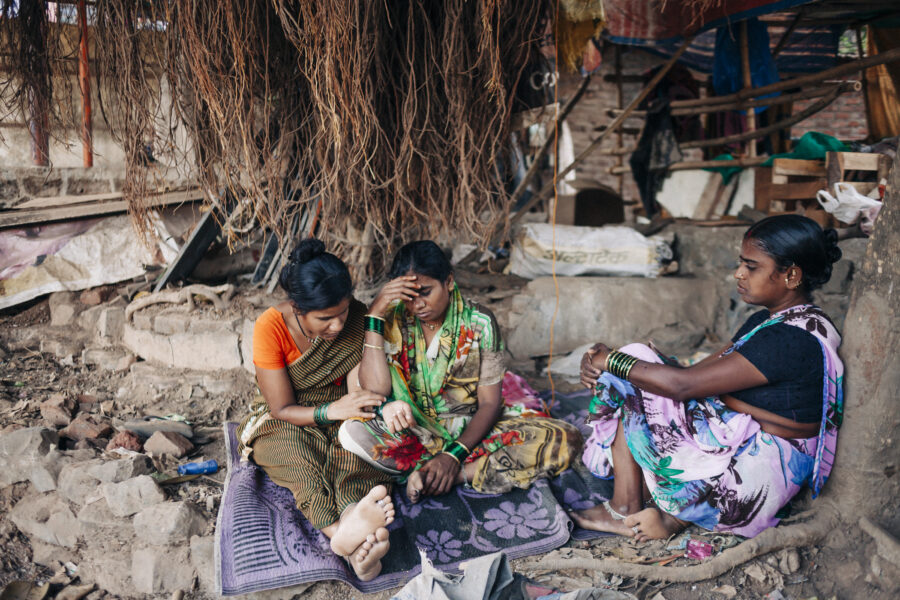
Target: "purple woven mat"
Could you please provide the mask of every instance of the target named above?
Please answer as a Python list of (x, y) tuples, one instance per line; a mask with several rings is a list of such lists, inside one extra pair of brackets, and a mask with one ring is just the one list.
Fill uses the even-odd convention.
[[(290, 491), (275, 485), (254, 463), (239, 463), (234, 423), (225, 423), (228, 474), (217, 521), (216, 542), (216, 579), (221, 595), (235, 595), (329, 579), (344, 581), (362, 592), (371, 593), (402, 585), (421, 571), (417, 548), (423, 548), (434, 565), (444, 571), (459, 572), (458, 563), (501, 550), (511, 559), (547, 552), (564, 544), (569, 538), (572, 525), (564, 510), (590, 506), (608, 497), (612, 484), (571, 469), (551, 481), (540, 480), (527, 490), (516, 490), (502, 495), (480, 494), (460, 485), (448, 494), (411, 505), (401, 491), (394, 491), (393, 499), (398, 515), (389, 528), (391, 549), (383, 561), (382, 575), (369, 582), (360, 582), (345, 562), (331, 551), (326, 537), (310, 525), (296, 508)], [(594, 532), (579, 532), (578, 540), (595, 536)], [(577, 396), (572, 404), (587, 406), (587, 402)], [(567, 420), (579, 420), (576, 411)]]

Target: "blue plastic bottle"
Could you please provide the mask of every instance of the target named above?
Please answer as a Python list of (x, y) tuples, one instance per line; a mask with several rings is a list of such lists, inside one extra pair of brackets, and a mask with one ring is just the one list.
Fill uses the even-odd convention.
[(184, 464), (177, 467), (177, 471), (179, 475), (206, 474), (218, 472), (218, 464), (216, 460), (212, 459), (200, 463), (194, 462)]

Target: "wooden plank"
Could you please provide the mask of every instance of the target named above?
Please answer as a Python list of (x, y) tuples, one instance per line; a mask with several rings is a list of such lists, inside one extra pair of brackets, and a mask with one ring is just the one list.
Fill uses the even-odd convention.
[(815, 160), (792, 159), (786, 158), (776, 158), (773, 162), (773, 175), (792, 176), (826, 177), (826, 168), (823, 161)]
[(754, 196), (754, 210), (767, 214), (770, 208), (771, 200), (772, 175), (770, 167), (755, 167)]
[(878, 171), (879, 167), (880, 154), (874, 153), (840, 152), (844, 171), (853, 170)]
[(693, 219), (702, 220), (708, 219), (723, 186), (723, 178), (719, 172), (713, 172), (702, 192), (693, 213)]
[(827, 182), (826, 178), (821, 178), (811, 181), (795, 182), (784, 184), (773, 184), (771, 187), (771, 199), (776, 200), (798, 200), (815, 198), (818, 191), (826, 188)]
[(789, 180), (787, 175), (778, 175), (773, 172), (772, 179), (772, 184), (788, 184)]
[(190, 275), (202, 259), (210, 245), (221, 231), (217, 220), (218, 206), (205, 212), (179, 251), (178, 255), (167, 267), (154, 284), (153, 292), (158, 292), (164, 289), (169, 283), (185, 279)]
[[(0, 213), (0, 229), (41, 224), (52, 222), (122, 213), (128, 211), (128, 203), (124, 200), (110, 201), (37, 209), (16, 210)], [(178, 204), (197, 201), (203, 198), (202, 192), (198, 189), (164, 193), (149, 198), (147, 205), (151, 207)]]
[(843, 153), (829, 151), (826, 154), (826, 167), (827, 189), (830, 193), (834, 194), (834, 184), (842, 180), (843, 178), (843, 161), (842, 157)]
[(709, 216), (721, 218), (727, 211), (731, 203), (740, 177), (737, 175), (733, 175), (728, 183), (721, 188), (711, 208)]
[(11, 208), (14, 210), (26, 209), (47, 208), (109, 200), (120, 199), (124, 196), (122, 192), (104, 193), (80, 195), (72, 195), (34, 198), (19, 204)]

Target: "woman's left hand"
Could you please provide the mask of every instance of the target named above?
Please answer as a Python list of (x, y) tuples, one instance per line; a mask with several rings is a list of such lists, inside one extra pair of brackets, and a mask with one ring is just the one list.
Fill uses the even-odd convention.
[(453, 486), (458, 476), (461, 466), (453, 457), (447, 454), (440, 453), (429, 460), (422, 466), (419, 472), (422, 478), (423, 484), (423, 488), (422, 492), (426, 495), (442, 495), (448, 493)]
[(605, 365), (606, 359), (611, 351), (611, 349), (602, 343), (598, 343), (593, 346), (583, 355), (580, 372), (582, 384), (589, 389), (593, 388), (603, 369), (595, 365)]

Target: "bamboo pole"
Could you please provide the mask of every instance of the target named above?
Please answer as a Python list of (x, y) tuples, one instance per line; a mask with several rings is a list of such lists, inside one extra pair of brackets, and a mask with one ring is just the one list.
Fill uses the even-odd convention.
[[(862, 79), (862, 83), (867, 129), (867, 137), (871, 138), (872, 132), (872, 118), (870, 113), (869, 90), (869, 83), (867, 69), (863, 69), (861, 73)], [(856, 32), (858, 53), (860, 58), (864, 57), (865, 53), (862, 43), (862, 28), (858, 26), (855, 30)]]
[(681, 149), (709, 147), (750, 140), (769, 134), (801, 121), (825, 108), (840, 95), (840, 88), (836, 88), (832, 93), (798, 113), (788, 118), (761, 129), (723, 137), (704, 140), (691, 141), (680, 144)]
[(804, 8), (801, 7), (796, 16), (792, 21), (788, 28), (782, 36), (776, 46), (772, 51), (772, 55), (773, 59), (776, 58), (787, 45), (790, 37), (797, 27), (804, 14)]
[[(615, 47), (615, 68), (617, 99), (617, 108), (622, 110), (624, 103), (623, 77), (621, 58), (621, 46), (617, 44)], [(620, 197), (624, 197), (624, 176), (618, 176), (618, 192)], [(617, 132), (617, 147), (622, 147), (624, 142), (621, 127)], [(616, 154), (616, 166), (624, 166), (624, 160), (622, 154)]]
[[(771, 157), (763, 156), (726, 160), (682, 161), (670, 164), (667, 171), (709, 168), (742, 167), (759, 166)], [(630, 172), (630, 167), (625, 166), (623, 167), (614, 167), (609, 170), (610, 174), (617, 175)]]
[(889, 51), (840, 65), (827, 70), (777, 82), (760, 88), (752, 89), (745, 89), (733, 94), (722, 96), (680, 101), (676, 104), (681, 108), (717, 104), (724, 104), (739, 101), (789, 89), (802, 87), (809, 84), (816, 84), (852, 73), (858, 72), (866, 68), (900, 60), (900, 48), (895, 48)]
[[(795, 93), (723, 104), (716, 104), (709, 106), (699, 106), (684, 108), (673, 108), (678, 105), (678, 101), (670, 103), (672, 116), (688, 116), (728, 110), (738, 110), (752, 107), (767, 106), (790, 103), (800, 100), (822, 97), (834, 91), (836, 87), (841, 88), (842, 93), (862, 90), (862, 84), (858, 81), (845, 81), (834, 85), (819, 87)], [(622, 113), (621, 109), (607, 109), (606, 113), (612, 119)], [(631, 118), (646, 117), (646, 111), (632, 111)]]
[[(753, 88), (749, 57), (749, 46), (748, 25), (746, 19), (740, 23), (740, 41), (741, 65), (743, 84), (743, 89), (745, 90)], [(753, 133), (756, 129), (755, 108), (751, 108), (746, 111), (745, 117), (747, 133)], [(756, 156), (756, 142), (755, 136), (748, 139), (747, 150), (747, 155), (752, 158)]]
[(90, 83), (88, 33), (85, 0), (79, 0), (77, 8), (79, 25), (81, 37), (80, 42), (79, 71), (79, 77), (82, 99), (82, 107), (83, 111), (82, 122), (83, 167), (93, 167), (91, 98)]
[[(668, 72), (690, 45), (693, 40), (694, 36), (689, 36), (684, 41), (682, 45), (656, 74), (640, 93), (631, 102), (622, 114), (617, 118), (583, 151), (562, 171), (557, 174), (556, 180), (562, 181), (565, 176), (574, 169), (599, 146), (610, 132), (617, 130), (628, 117), (656, 86)], [(530, 198), (528, 202), (511, 218), (510, 223), (515, 225), (530, 208), (549, 195), (553, 190), (554, 184), (551, 182)]]
[[(514, 206), (538, 172), (541, 161), (544, 156), (554, 142), (554, 136), (547, 135), (544, 143), (535, 156), (532, 163), (524, 176), (511, 195), (510, 202), (510, 206)], [(586, 90), (592, 77), (588, 75), (584, 77), (582, 82), (575, 94), (567, 103), (557, 117), (557, 126), (563, 122), (571, 112), (574, 107), (581, 98)]]

